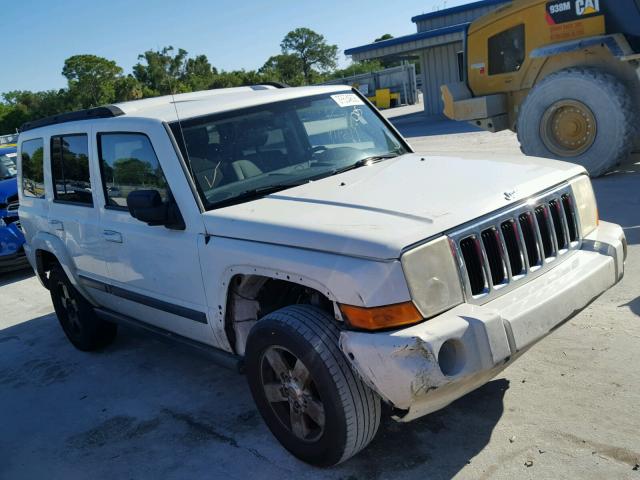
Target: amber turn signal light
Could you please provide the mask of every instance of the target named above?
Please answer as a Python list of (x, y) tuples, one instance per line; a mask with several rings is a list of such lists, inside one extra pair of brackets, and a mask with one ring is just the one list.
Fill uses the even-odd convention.
[(340, 305), (340, 309), (345, 319), (350, 326), (357, 328), (368, 330), (379, 330), (409, 325), (417, 323), (424, 319), (412, 302), (405, 302), (405, 303), (369, 308), (346, 305)]

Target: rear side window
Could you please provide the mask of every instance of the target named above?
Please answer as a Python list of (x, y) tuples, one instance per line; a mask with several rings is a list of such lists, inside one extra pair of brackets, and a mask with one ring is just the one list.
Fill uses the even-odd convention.
[(130, 192), (140, 190), (157, 190), (165, 202), (168, 196), (168, 186), (154, 150), (149, 139), (146, 135), (138, 133), (103, 133), (98, 135), (98, 139), (100, 158), (100, 164), (104, 186), (104, 190), (107, 207), (127, 209), (126, 199)]
[(42, 138), (23, 141), (21, 147), (22, 179), (22, 187), (23, 195), (27, 197), (44, 198), (45, 192), (44, 185), (43, 162), (43, 153), (44, 151)]
[(54, 197), (57, 201), (93, 206), (92, 189), (89, 170), (88, 137), (84, 134), (74, 134), (72, 135), (55, 136), (51, 138), (51, 159), (52, 177), (54, 185)]
[(489, 38), (488, 42), (489, 56), (489, 75), (493, 75), (514, 72), (519, 70), (523, 63), (525, 58), (525, 30), (524, 23), (509, 29)]

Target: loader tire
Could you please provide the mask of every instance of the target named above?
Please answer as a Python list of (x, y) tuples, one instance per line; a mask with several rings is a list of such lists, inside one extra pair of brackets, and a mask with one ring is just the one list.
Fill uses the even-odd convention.
[(630, 154), (637, 131), (633, 100), (626, 86), (615, 76), (596, 68), (569, 68), (549, 75), (533, 88), (521, 105), (517, 123), (517, 135), (523, 152), (527, 155), (563, 160), (584, 166), (592, 177), (600, 176), (626, 160)]

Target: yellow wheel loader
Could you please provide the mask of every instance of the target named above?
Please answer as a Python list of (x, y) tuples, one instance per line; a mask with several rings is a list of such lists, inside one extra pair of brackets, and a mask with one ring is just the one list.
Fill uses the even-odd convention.
[(508, 129), (516, 131), (524, 154), (571, 161), (583, 165), (592, 176), (599, 176), (628, 159), (634, 148), (640, 150), (640, 132), (638, 125), (640, 106), (640, 0), (515, 0), (470, 23), (465, 36), (465, 78), (463, 82), (441, 86), (445, 116), (455, 120), (466, 121), (492, 132)]

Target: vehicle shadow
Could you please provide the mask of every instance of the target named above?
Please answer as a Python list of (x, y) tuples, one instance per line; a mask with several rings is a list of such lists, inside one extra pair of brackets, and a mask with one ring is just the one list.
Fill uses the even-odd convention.
[(450, 120), (443, 116), (430, 116), (422, 112), (413, 113), (389, 118), (389, 120), (404, 137), (409, 138), (461, 133), (478, 132), (482, 130), (466, 122), (461, 122)]
[(19, 281), (32, 277), (34, 273), (30, 266), (27, 266), (23, 269), (10, 271), (8, 272), (0, 273), (0, 287)]
[(366, 479), (389, 478), (394, 475), (411, 472), (416, 478), (435, 479), (451, 479), (463, 468), (489, 443), (494, 428), (502, 416), (504, 408), (503, 401), (504, 396), (509, 387), (509, 380), (499, 379), (490, 382), (460, 399), (444, 409), (407, 424), (397, 423), (389, 417), (384, 418), (376, 437), (370, 446), (344, 465), (343, 469), (351, 474), (351, 478)]
[(373, 479), (401, 473), (418, 478), (451, 478), (488, 444), (493, 430), (503, 413), (503, 397), (510, 384), (505, 380), (493, 381), (441, 411), (411, 423), (401, 424), (385, 418), (374, 442), (356, 457), (335, 468), (320, 470), (299, 462), (281, 447), (266, 428), (255, 407), (244, 377), (216, 366), (208, 358), (180, 345), (163, 341), (131, 329), (121, 329), (115, 343), (99, 353), (84, 353), (73, 349), (62, 332), (54, 315), (49, 314), (0, 331), (0, 409), (4, 414), (0, 448), (4, 458), (0, 465), (0, 477), (7, 478), (115, 478), (164, 478), (205, 477), (246, 478), (260, 471), (259, 478), (290, 478)]
[(600, 218), (604, 220), (619, 224), (623, 227), (629, 244), (640, 244), (640, 163), (623, 165), (616, 170), (602, 177), (593, 180), (594, 189), (597, 199)]
[(639, 296), (632, 300), (628, 303), (623, 305), (620, 305), (620, 307), (628, 307), (631, 311), (633, 313), (638, 316), (640, 316), (640, 296)]

